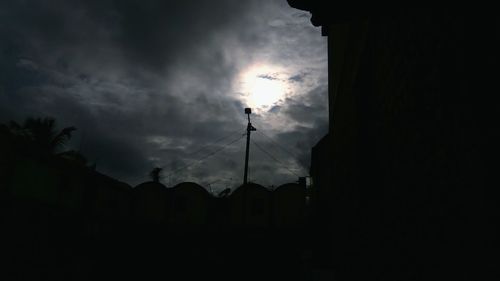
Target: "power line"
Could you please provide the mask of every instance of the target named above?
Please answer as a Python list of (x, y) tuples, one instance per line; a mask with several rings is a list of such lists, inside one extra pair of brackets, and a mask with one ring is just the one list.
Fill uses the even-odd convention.
[(289, 168), (282, 162), (273, 156), (263, 148), (255, 142), (256, 141), (251, 140), (252, 142), (255, 146), (269, 157), (278, 163), (282, 165), (282, 167), (286, 169), (293, 174), (298, 177), (300, 177), (299, 175), (294, 172), (294, 171)]
[(164, 176), (164, 178), (167, 177), (167, 178), (180, 171), (188, 168), (196, 164), (198, 164), (210, 157), (223, 150), (228, 146), (242, 139), (245, 135), (241, 135), (241, 136), (234, 140), (224, 145), (218, 149), (204, 156), (199, 159), (173, 171), (169, 174), (166, 176)]
[[(241, 132), (241, 129), (237, 129), (239, 130), (233, 131), (229, 134), (218, 139), (196, 150), (196, 151), (189, 154), (187, 155), (191, 156), (195, 155), (200, 152), (206, 149), (207, 148), (225, 140), (236, 133)], [(165, 168), (165, 167), (173, 165), (174, 161), (170, 162), (170, 163), (160, 166), (160, 168)]]
[(257, 132), (265, 137), (269, 140), (270, 140), (272, 144), (279, 147), (283, 151), (288, 154), (304, 167), (307, 167), (307, 165), (300, 160), (300, 157), (299, 157), (294, 153), (290, 151), (290, 150), (286, 148), (278, 142), (276, 141), (272, 138), (267, 135), (262, 131), (261, 126), (259, 126), (259, 130)]
[[(200, 152), (209, 147), (215, 145), (220, 142), (228, 138), (236, 133), (241, 132), (241, 129), (237, 129), (239, 130), (233, 131), (229, 134), (217, 139), (212, 142), (208, 144), (203, 146), (194, 152), (193, 152), (187, 155), (195, 155)], [(140, 176), (134, 177), (129, 178), (127, 181), (131, 182), (136, 181), (141, 179), (145, 179), (149, 178), (149, 172), (146, 174), (144, 174)], [(158, 167), (162, 169), (163, 169), (168, 166), (174, 165), (174, 161), (173, 161), (169, 163)], [(163, 178), (165, 177), (164, 175)]]
[(226, 144), (220, 148), (212, 152), (193, 162), (175, 170), (165, 177), (169, 177), (175, 173), (176, 173), (184, 169), (186, 169), (196, 164), (200, 163), (204, 160), (212, 156), (226, 148), (228, 146), (240, 140), (245, 136), (243, 135), (238, 138)]

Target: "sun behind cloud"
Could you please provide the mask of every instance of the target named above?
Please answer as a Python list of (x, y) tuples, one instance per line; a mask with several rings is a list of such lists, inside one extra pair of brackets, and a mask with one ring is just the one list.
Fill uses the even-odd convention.
[(239, 77), (239, 90), (242, 94), (243, 102), (248, 106), (258, 111), (260, 110), (264, 110), (275, 105), (284, 99), (286, 95), (287, 85), (286, 79), (283, 79), (284, 70), (279, 67), (268, 65), (256, 64), (244, 70)]

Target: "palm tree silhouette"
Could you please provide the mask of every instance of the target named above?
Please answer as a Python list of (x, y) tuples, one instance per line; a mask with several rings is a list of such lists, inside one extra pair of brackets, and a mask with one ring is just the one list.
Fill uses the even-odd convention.
[(14, 121), (10, 121), (8, 127), (11, 133), (19, 144), (23, 147), (23, 149), (37, 154), (48, 155), (71, 155), (78, 152), (73, 151), (67, 151), (59, 152), (71, 138), (72, 132), (76, 130), (75, 126), (66, 127), (61, 130), (56, 130), (56, 123), (55, 119), (50, 117), (40, 118), (35, 118), (31, 117), (26, 119), (22, 125), (21, 125)]

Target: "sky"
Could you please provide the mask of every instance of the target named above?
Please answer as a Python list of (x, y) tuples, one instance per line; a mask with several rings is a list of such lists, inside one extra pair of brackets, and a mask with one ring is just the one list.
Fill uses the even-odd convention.
[(252, 0), (246, 1), (218, 0), (148, 1), (77, 0), (17, 1), (0, 1), (0, 122), (14, 120), (21, 122), (27, 117), (54, 117), (60, 127), (75, 126), (77, 130), (67, 148), (79, 150), (101, 172), (134, 186), (149, 179), (148, 174), (155, 167), (162, 167), (162, 182), (168, 186), (187, 181), (197, 182), (213, 192), (238, 186), (243, 180), (247, 118), (243, 108), (252, 107), (251, 121), (257, 131), (252, 132), (250, 147), (249, 180), (267, 186), (278, 186), (308, 175), (311, 147), (327, 133), (327, 62), (326, 39), (318, 28), (311, 25), (309, 13), (290, 8), (285, 0)]

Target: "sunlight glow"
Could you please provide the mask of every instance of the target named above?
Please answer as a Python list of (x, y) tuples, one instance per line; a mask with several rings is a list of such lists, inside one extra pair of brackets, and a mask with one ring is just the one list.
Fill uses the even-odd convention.
[(285, 98), (286, 90), (286, 80), (283, 79), (283, 70), (277, 67), (273, 67), (268, 65), (254, 65), (243, 72), (240, 78), (240, 89), (242, 93), (244, 101), (246, 105), (257, 110), (262, 109), (269, 108), (281, 101)]

